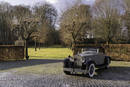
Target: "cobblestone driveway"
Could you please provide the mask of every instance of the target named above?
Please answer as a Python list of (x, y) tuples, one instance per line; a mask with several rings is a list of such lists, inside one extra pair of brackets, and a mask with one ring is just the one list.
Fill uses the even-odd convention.
[(62, 65), (62, 61), (60, 60), (30, 60), (28, 61), (10, 62), (0, 63), (0, 87), (130, 87), (130, 63), (126, 62), (112, 62), (111, 67), (107, 70), (97, 70), (96, 76), (92, 79), (79, 75), (68, 76), (63, 73)]

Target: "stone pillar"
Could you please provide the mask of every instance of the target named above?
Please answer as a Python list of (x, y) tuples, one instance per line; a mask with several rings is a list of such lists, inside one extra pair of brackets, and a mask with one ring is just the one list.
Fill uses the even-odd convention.
[(21, 37), (18, 37), (20, 38), (16, 41), (15, 42), (15, 46), (24, 46), (24, 39), (23, 41)]

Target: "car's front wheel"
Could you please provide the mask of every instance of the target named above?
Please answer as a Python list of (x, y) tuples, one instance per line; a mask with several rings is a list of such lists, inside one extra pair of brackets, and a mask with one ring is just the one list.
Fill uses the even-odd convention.
[(88, 67), (88, 71), (87, 69), (88, 73), (87, 73), (90, 78), (92, 78), (95, 74), (95, 64), (94, 63), (90, 63)]

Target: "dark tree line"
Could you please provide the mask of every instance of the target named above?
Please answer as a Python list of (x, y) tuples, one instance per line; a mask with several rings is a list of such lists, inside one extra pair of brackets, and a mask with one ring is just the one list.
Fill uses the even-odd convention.
[[(26, 53), (28, 49), (28, 43), (31, 44), (35, 45), (35, 47), (42, 45), (45, 46), (55, 45), (57, 44), (65, 46), (69, 46), (73, 48), (73, 45), (79, 42), (88, 38), (95, 38), (100, 39), (104, 42), (108, 44), (113, 43), (129, 43), (130, 41), (130, 1), (128, 0), (97, 0), (95, 4), (92, 6), (87, 5), (82, 3), (82, 0), (77, 0), (77, 4), (76, 2), (73, 6), (68, 6), (68, 8), (64, 11), (63, 12), (59, 19), (58, 17), (57, 10), (51, 5), (47, 3), (37, 4), (36, 5), (32, 7), (19, 5), (17, 6), (11, 6), (10, 4), (6, 3), (0, 3), (0, 43), (5, 44), (10, 44), (20, 38), (22, 38), (26, 43), (25, 45), (26, 49)], [(59, 23), (59, 27), (58, 28), (54, 27)], [(58, 22), (56, 21), (59, 20)]]
[[(13, 44), (14, 44), (14, 42), (20, 38), (25, 42), (26, 53), (26, 57), (28, 60), (28, 46), (30, 41), (49, 45), (53, 45), (55, 42), (56, 44), (55, 37), (56, 39), (55, 34), (57, 34), (57, 32), (55, 28), (55, 25), (57, 17), (57, 12), (55, 8), (51, 5), (47, 3), (40, 4), (36, 5), (33, 7), (19, 5), (17, 6), (11, 6), (10, 4), (2, 2), (1, 4), (0, 2), (0, 38), (1, 36), (0, 41), (3, 45), (8, 44), (8, 45)], [(10, 43), (11, 42), (13, 43)]]

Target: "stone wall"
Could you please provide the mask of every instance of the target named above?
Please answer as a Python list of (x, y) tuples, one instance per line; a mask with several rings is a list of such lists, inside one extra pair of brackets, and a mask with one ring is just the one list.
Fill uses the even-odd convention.
[(0, 46), (0, 61), (5, 61), (18, 60), (24, 60), (24, 46), (10, 46), (4, 45), (6, 46)]

